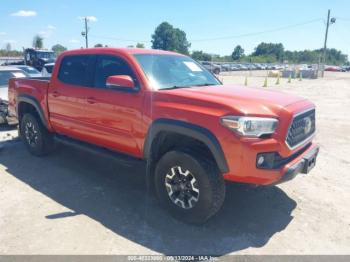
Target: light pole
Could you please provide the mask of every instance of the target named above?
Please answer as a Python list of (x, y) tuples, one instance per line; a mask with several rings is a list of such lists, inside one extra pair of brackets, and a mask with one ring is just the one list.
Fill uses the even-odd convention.
[(336, 22), (336, 18), (331, 18), (330, 20), (330, 8), (328, 11), (327, 20), (325, 36), (323, 52), (323, 60), (322, 73), (322, 77), (324, 77), (324, 74), (326, 62), (326, 52), (327, 46), (328, 34), (328, 30), (330, 25), (335, 23)]

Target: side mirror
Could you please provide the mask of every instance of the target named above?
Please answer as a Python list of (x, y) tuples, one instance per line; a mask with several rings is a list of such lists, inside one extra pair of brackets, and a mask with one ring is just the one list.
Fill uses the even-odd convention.
[(133, 79), (128, 75), (114, 75), (108, 77), (106, 82), (106, 86), (109, 88), (114, 88), (112, 87), (119, 88), (129, 88), (131, 89), (135, 87), (135, 85)]

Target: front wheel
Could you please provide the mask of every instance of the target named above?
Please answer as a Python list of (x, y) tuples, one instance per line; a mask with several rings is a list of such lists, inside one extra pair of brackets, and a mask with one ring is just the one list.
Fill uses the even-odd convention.
[(53, 136), (45, 127), (41, 122), (35, 114), (25, 113), (21, 119), (20, 126), (20, 131), (21, 137), (30, 153), (37, 156), (42, 156), (47, 154), (53, 149), (54, 145)]
[(204, 223), (220, 209), (223, 203), (225, 195), (225, 185), (223, 177), (218, 170), (214, 162), (208, 159), (202, 159), (201, 157), (180, 151), (170, 151), (163, 156), (159, 161), (156, 167), (155, 174), (155, 185), (157, 196), (161, 203), (177, 218), (189, 223)]

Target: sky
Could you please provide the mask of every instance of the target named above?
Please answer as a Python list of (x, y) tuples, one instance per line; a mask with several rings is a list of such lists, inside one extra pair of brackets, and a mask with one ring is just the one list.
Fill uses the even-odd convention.
[(83, 24), (81, 17), (89, 16), (89, 46), (99, 43), (115, 47), (124, 47), (141, 42), (147, 47), (151, 47), (151, 36), (157, 25), (164, 21), (171, 23), (175, 27), (184, 30), (191, 45), (191, 50), (202, 50), (211, 54), (230, 55), (237, 44), (242, 46), (247, 54), (251, 53), (260, 42), (282, 43), (287, 50), (299, 50), (323, 48), (327, 10), (331, 8), (331, 17), (337, 18), (336, 23), (330, 26), (329, 33), (328, 47), (338, 49), (350, 56), (350, 0), (295, 0), (291, 1), (271, 0), (251, 0), (247, 1), (235, 0), (145, 0), (102, 0), (98, 1), (86, 0), (61, 0), (57, 1), (41, 0), (0, 0), (0, 48), (4, 48), (9, 42), (13, 49), (21, 49), (32, 45), (33, 36), (38, 34), (44, 37), (44, 47), (50, 49), (53, 45), (58, 43), (71, 49), (79, 48), (85, 45), (84, 39), (81, 35)]

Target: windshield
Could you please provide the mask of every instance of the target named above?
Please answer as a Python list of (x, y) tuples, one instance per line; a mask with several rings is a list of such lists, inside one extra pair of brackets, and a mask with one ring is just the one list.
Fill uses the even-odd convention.
[(43, 58), (48, 59), (54, 59), (55, 57), (54, 53), (52, 52), (37, 52), (37, 57), (43, 59)]
[(27, 76), (21, 71), (0, 71), (0, 87), (7, 87), (9, 80), (10, 79), (16, 77), (21, 78)]
[(158, 89), (166, 89), (196, 86), (215, 85), (220, 85), (221, 83), (209, 72), (199, 64), (190, 58), (185, 56), (169, 55), (141, 54), (136, 54), (135, 57), (146, 75), (152, 86)]

